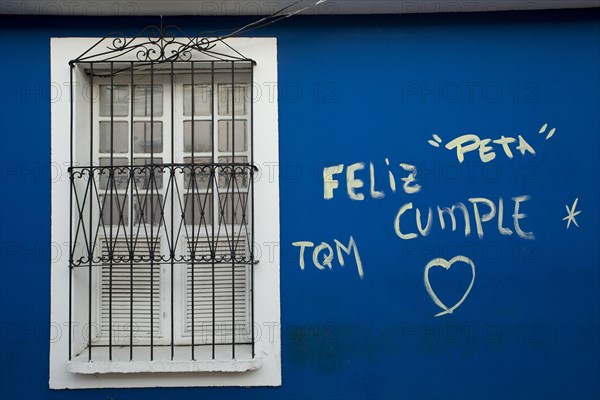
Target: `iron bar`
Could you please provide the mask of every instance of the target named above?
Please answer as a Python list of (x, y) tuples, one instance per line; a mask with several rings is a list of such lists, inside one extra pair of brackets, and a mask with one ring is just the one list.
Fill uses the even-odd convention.
[[(72, 171), (84, 171), (108, 169), (112, 168), (117, 169), (125, 169), (134, 168), (137, 170), (142, 170), (146, 168), (153, 168), (158, 169), (163, 168), (189, 168), (191, 171), (192, 163), (166, 163), (158, 164), (136, 165), (129, 165), (103, 166), (97, 165), (87, 166), (73, 166)], [(247, 162), (218, 162), (214, 163), (210, 162), (196, 162), (195, 164), (196, 168), (201, 167), (208, 167), (212, 168), (223, 167), (229, 170), (232, 167), (242, 167), (251, 168), (256, 171), (259, 169)]]
[[(110, 195), (109, 197), (110, 201), (109, 250), (109, 360), (112, 361), (112, 290), (113, 248), (113, 197), (114, 175), (114, 170), (111, 168), (109, 175), (109, 179), (108, 183), (110, 190)], [(115, 92), (113, 70), (113, 62), (111, 62), (111, 79), (110, 84), (111, 88), (110, 105), (110, 165), (114, 166), (114, 96)]]
[[(69, 250), (69, 287), (68, 310), (68, 359), (71, 360), (72, 356), (72, 334), (73, 284), (73, 253), (71, 247)], [(70, 168), (73, 167), (74, 157), (73, 149), (74, 127), (73, 120), (74, 116), (73, 109), (74, 102), (73, 95), (73, 70), (74, 66), (71, 62), (69, 65), (70, 71), (70, 91), (69, 89), (70, 100)], [(69, 169), (69, 190), (70, 194), (69, 203), (69, 243), (73, 244), (73, 180), (72, 169)]]
[[(174, 264), (174, 257), (175, 253), (174, 249), (176, 244), (173, 240), (174, 236), (174, 198), (173, 181), (175, 178), (173, 168), (170, 175), (171, 183), (171, 194), (170, 198), (171, 202), (170, 224), (171, 230), (171, 248), (169, 254), (171, 261), (170, 280), (171, 304), (170, 302), (171, 338), (171, 360), (174, 360)], [(171, 87), (171, 163), (175, 162), (174, 155), (174, 134), (175, 130), (174, 123), (174, 104), (175, 88), (173, 62), (171, 62), (171, 73), (170, 77)]]
[[(231, 272), (232, 294), (232, 359), (235, 359), (235, 352), (236, 348), (235, 343), (235, 264), (234, 260), (235, 256), (235, 225), (235, 193), (234, 188), (235, 182), (235, 167), (232, 167), (232, 174), (229, 185), (231, 189), (231, 242), (230, 244), (231, 248), (232, 268)], [(232, 118), (231, 125), (231, 132), (232, 140), (231, 144), (232, 156), (232, 161), (235, 162), (235, 83), (235, 62), (231, 60), (231, 101), (232, 105), (231, 114)]]
[[(254, 107), (254, 80), (253, 65), (250, 77), (250, 139), (249, 143), (250, 153), (250, 165), (254, 165)], [(252, 169), (249, 170), (249, 179), (251, 214), (251, 228), (249, 248), (250, 261), (254, 262), (254, 250), (255, 246), (254, 227), (254, 174)], [(252, 263), (250, 265), (250, 292), (251, 322), (250, 326), (251, 332), (252, 354), (253, 359), (255, 355), (254, 318), (254, 268)]]
[[(133, 300), (134, 284), (133, 255), (135, 251), (133, 236), (133, 228), (134, 222), (132, 217), (134, 214), (133, 210), (134, 204), (134, 187), (135, 183), (134, 170), (133, 167), (128, 174), (130, 186), (131, 184), (130, 199), (129, 203), (130, 205), (129, 211), (130, 215), (129, 222), (131, 246), (129, 247), (130, 251), (129, 255), (130, 261), (130, 341), (130, 361), (133, 361), (133, 340), (134, 324), (133, 320), (134, 312), (134, 304)], [(134, 165), (133, 145), (134, 141), (134, 116), (135, 98), (134, 75), (133, 62), (131, 62), (130, 85), (130, 133), (130, 145), (129, 149), (130, 153), (130, 166)]]
[[(108, 347), (108, 344), (99, 343), (94, 345), (95, 348), (104, 348)], [(158, 348), (170, 347), (170, 344), (157, 344), (153, 347)], [(149, 346), (146, 344), (135, 344), (132, 346), (140, 348), (145, 348)], [(184, 347), (189, 347), (189, 344), (175, 344), (175, 348)], [(239, 342), (236, 344), (240, 346), (245, 345), (249, 346), (252, 343), (248, 342)], [(211, 346), (211, 343), (197, 343), (196, 346)], [(229, 346), (233, 343), (229, 342), (219, 343), (220, 346)]]
[[(91, 169), (88, 184), (90, 185), (89, 224), (90, 236), (89, 238), (90, 242), (88, 248), (89, 267), (88, 270), (88, 350), (88, 361), (92, 361), (92, 279), (92, 270), (93, 248), (91, 231), (93, 223), (93, 192), (92, 185), (94, 177)], [(90, 146), (89, 161), (91, 166), (94, 159), (93, 149), (94, 113), (94, 102), (90, 100)], [(91, 94), (90, 98), (93, 99), (94, 84), (92, 75), (90, 79), (90, 86)], [(93, 64), (92, 66), (92, 74), (93, 72)]]
[[(214, 256), (216, 253), (215, 223), (219, 217), (219, 216), (215, 214), (214, 206), (212, 212), (211, 237), (211, 259), (213, 259), (211, 263), (212, 303), (212, 316), (211, 320), (212, 324), (212, 333), (211, 337), (212, 349), (212, 359), (215, 359), (215, 332), (216, 328), (215, 313), (216, 309), (215, 304), (215, 269)], [(215, 157), (215, 102), (218, 98), (218, 94), (215, 86), (214, 61), (212, 61), (211, 64), (211, 160), (214, 164), (216, 162)], [(215, 173), (217, 172), (213, 169), (210, 176), (210, 186), (212, 190), (211, 196), (212, 200), (212, 204), (218, 204), (218, 197), (215, 202), (215, 196), (218, 196), (217, 183)]]
[[(213, 262), (216, 265), (226, 264), (231, 265), (231, 261), (229, 257), (225, 258), (224, 257), (211, 259), (210, 257), (197, 257), (193, 259), (189, 256), (176, 257), (172, 259), (168, 257), (162, 260), (154, 260), (153, 264), (157, 266), (160, 265), (166, 265), (170, 264), (172, 260), (176, 263), (189, 263), (193, 262), (198, 265), (211, 265)], [(248, 260), (235, 260), (236, 265), (253, 265), (258, 264), (258, 261), (251, 262)], [(133, 259), (135, 266), (150, 266), (151, 263), (148, 256), (148, 261), (140, 261)], [(122, 263), (116, 261), (113, 265), (129, 264), (130, 260), (128, 257), (123, 259)], [(87, 268), (89, 263), (86, 259), (85, 265), (77, 266), (73, 266), (74, 269)], [(92, 268), (101, 267), (97, 260), (92, 260)], [(103, 261), (108, 261), (108, 256), (104, 259), (100, 259)]]
[[(150, 272), (151, 276), (150, 285), (151, 285), (150, 296), (150, 336), (150, 360), (153, 361), (154, 349), (153, 350), (154, 343), (154, 264), (153, 266), (154, 258), (154, 253), (156, 249), (156, 243), (154, 240), (154, 201), (153, 203), (154, 196), (152, 188), (153, 183), (156, 188), (156, 185), (154, 173), (154, 169), (151, 169), (150, 174), (150, 180), (149, 184), (150, 188), (150, 231), (151, 229), (150, 237), (152, 245), (151, 244), (152, 251), (150, 252), (151, 264)], [(150, 75), (150, 101), (151, 103), (150, 108), (151, 124), (150, 122), (151, 136), (151, 164), (154, 164), (154, 93), (154, 64), (151, 64)]]
[(194, 262), (196, 246), (195, 237), (195, 185), (196, 183), (195, 170), (195, 93), (194, 60), (191, 63), (191, 152), (192, 170), (190, 175), (191, 179), (192, 193), (191, 197), (192, 201), (192, 252), (191, 256), (192, 260), (191, 265), (191, 307), (192, 311), (191, 315), (192, 319), (191, 324), (191, 357), (195, 361), (195, 285), (194, 281), (195, 275), (195, 264)]

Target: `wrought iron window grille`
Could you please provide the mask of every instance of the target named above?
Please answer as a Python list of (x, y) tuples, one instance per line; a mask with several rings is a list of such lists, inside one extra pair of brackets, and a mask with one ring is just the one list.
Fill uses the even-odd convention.
[[(111, 360), (199, 359), (199, 354), (213, 360), (227, 346), (230, 359), (236, 359), (241, 345), (249, 348), (249, 356), (254, 358), (254, 331), (253, 286), (255, 258), (254, 249), (254, 191), (255, 171), (253, 149), (253, 71), (255, 63), (227, 44), (225, 38), (188, 37), (174, 25), (164, 26), (148, 26), (132, 38), (120, 36), (105, 37), (76, 59), (71, 61), (70, 181), (69, 324), (69, 359)], [(83, 350), (73, 350), (72, 326), (76, 315), (87, 319), (88, 337)], [(86, 76), (91, 91), (89, 104), (75, 106), (74, 77), (76, 71)], [(165, 307), (160, 301), (163, 292), (170, 294), (167, 322), (160, 313)], [(176, 292), (185, 304), (178, 316), (174, 310)], [(184, 277), (185, 285), (175, 288), (176, 275)], [(87, 295), (87, 302), (74, 302), (82, 293)], [(85, 113), (86, 128), (76, 122)], [(165, 272), (170, 286), (160, 281)], [(142, 346), (147, 352), (133, 351)]]

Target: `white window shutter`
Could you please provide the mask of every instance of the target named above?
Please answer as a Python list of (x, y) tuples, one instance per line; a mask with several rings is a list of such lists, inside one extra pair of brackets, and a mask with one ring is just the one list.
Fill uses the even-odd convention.
[[(113, 255), (114, 262), (112, 266), (112, 296), (111, 292), (110, 273), (111, 269), (108, 263), (102, 264), (101, 279), (101, 299), (100, 310), (101, 316), (100, 337), (108, 339), (109, 335), (109, 311), (112, 303), (112, 329), (113, 343), (130, 344), (130, 323), (133, 321), (133, 335), (134, 343), (151, 338), (151, 297), (153, 301), (152, 305), (154, 316), (153, 323), (154, 337), (160, 336), (159, 322), (160, 312), (160, 265), (156, 263), (152, 266), (147, 262), (135, 264), (131, 267), (130, 263), (116, 263), (122, 255), (126, 260), (129, 251), (127, 240), (118, 239), (112, 243), (114, 248)], [(149, 260), (151, 242), (141, 241), (135, 244), (135, 255)], [(110, 241), (102, 241), (102, 258), (108, 258)], [(155, 240), (155, 257), (160, 257), (160, 240)], [(133, 320), (131, 320), (131, 294), (133, 288)], [(133, 280), (131, 280), (131, 271), (133, 271)], [(150, 268), (154, 268), (153, 275)]]
[[(250, 313), (248, 306), (249, 286), (249, 269), (247, 264), (225, 262), (214, 263), (214, 304), (213, 300), (213, 264), (194, 264), (193, 294), (194, 316), (193, 320), (195, 344), (213, 344), (213, 320), (215, 329), (214, 344), (229, 344), (234, 343), (232, 337), (235, 318), (235, 344), (247, 343), (251, 341), (251, 333), (249, 325)], [(192, 263), (186, 267), (186, 317), (185, 330), (187, 335), (191, 335), (192, 331)], [(232, 252), (230, 242), (225, 239), (215, 241), (215, 259), (231, 260)], [(209, 258), (211, 244), (210, 239), (201, 237), (195, 239), (196, 253), (196, 258), (200, 259), (204, 255)], [(237, 258), (241, 258), (246, 252), (245, 239), (233, 240), (234, 250)], [(188, 252), (195, 241), (188, 239)]]

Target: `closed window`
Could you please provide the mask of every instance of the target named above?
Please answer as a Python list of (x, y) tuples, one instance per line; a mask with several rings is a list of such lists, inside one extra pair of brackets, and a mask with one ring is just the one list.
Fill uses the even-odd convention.
[[(53, 207), (67, 217), (68, 224), (53, 227), (53, 238), (65, 237), (69, 244), (69, 258), (64, 271), (53, 265), (53, 284), (65, 288), (65, 292), (53, 293), (53, 315), (67, 317), (69, 341), (51, 345), (53, 351), (62, 348), (64, 365), (54, 361), (58, 354), (51, 355), (51, 365), (58, 365), (57, 379), (70, 387), (88, 387), (87, 374), (136, 372), (131, 379), (152, 382), (146, 371), (165, 372), (165, 386), (172, 386), (168, 372), (212, 371), (216, 373), (260, 371), (266, 354), (278, 369), (279, 338), (273, 343), (273, 326), (279, 322), (278, 268), (264, 271), (263, 266), (276, 265), (278, 260), (260, 260), (260, 240), (277, 240), (277, 183), (258, 180), (260, 163), (276, 161), (276, 105), (257, 95), (258, 81), (273, 77), (274, 41), (239, 39), (241, 46), (264, 55), (262, 70), (259, 60), (237, 57), (204, 57), (208, 54), (199, 50), (200, 58), (137, 60), (126, 57), (79, 57), (69, 64), (54, 67), (54, 60), (65, 59), (62, 49), (53, 59), (53, 74), (68, 74), (72, 92), (67, 107), (55, 107), (68, 112), (66, 121), (53, 117), (53, 144), (61, 137), (71, 143), (70, 151), (55, 156), (69, 166), (69, 185), (53, 188)], [(270, 370), (226, 379), (228, 385), (277, 384), (280, 372)], [(69, 126), (70, 136), (56, 133), (55, 126)], [(130, 386), (126, 380), (115, 378), (111, 386)], [(182, 386), (212, 385), (191, 380)], [(60, 39), (77, 42), (82, 47), (84, 40)], [(266, 115), (256, 112), (260, 107)]]

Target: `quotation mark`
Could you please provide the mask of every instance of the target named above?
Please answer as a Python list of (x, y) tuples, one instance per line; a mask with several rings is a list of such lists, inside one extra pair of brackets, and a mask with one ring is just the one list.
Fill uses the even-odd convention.
[[(556, 128), (552, 128), (548, 133), (546, 137), (546, 140), (550, 139), (555, 133), (556, 132)], [(541, 134), (545, 133), (548, 127), (548, 125), (547, 123), (543, 125), (539, 132)]]
[(433, 139), (435, 140), (429, 140), (428, 143), (433, 146), (437, 148), (439, 148), (440, 143), (442, 143), (442, 139), (436, 134), (433, 134)]

